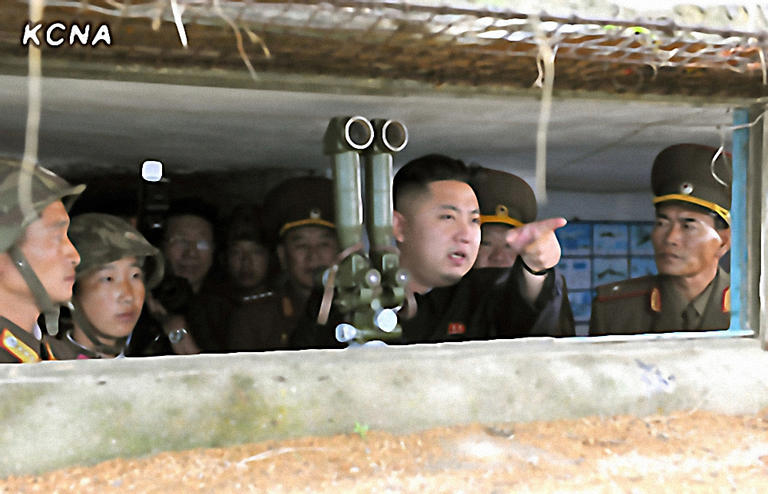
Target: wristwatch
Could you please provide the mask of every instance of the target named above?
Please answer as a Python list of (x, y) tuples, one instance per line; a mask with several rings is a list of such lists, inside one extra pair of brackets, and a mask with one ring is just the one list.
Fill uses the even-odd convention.
[(189, 332), (184, 328), (180, 328), (171, 331), (168, 333), (168, 337), (169, 341), (173, 344), (178, 344)]

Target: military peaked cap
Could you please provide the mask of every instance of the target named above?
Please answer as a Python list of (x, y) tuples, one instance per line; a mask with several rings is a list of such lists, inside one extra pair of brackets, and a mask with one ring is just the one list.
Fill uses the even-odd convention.
[(498, 223), (518, 227), (535, 220), (537, 213), (537, 206), (533, 190), (524, 180), (516, 175), (498, 170), (481, 167), (473, 168), (470, 184), (476, 193), (479, 202), (481, 224)]
[(236, 207), (230, 215), (227, 230), (227, 245), (231, 247), (236, 241), (252, 241), (261, 244), (265, 243), (264, 238), (261, 213), (257, 205), (249, 204), (241, 204)]
[(333, 182), (329, 179), (322, 177), (297, 177), (283, 181), (266, 194), (264, 204), (266, 229), (272, 241), (276, 241), (288, 231), (294, 228), (310, 225), (335, 228), (334, 219)]
[(670, 201), (678, 201), (698, 205), (714, 212), (730, 225), (731, 190), (732, 180), (731, 158), (729, 153), (719, 152), (717, 148), (696, 144), (676, 144), (666, 148), (657, 155), (652, 168), (651, 185), (655, 197), (653, 201), (655, 205)]

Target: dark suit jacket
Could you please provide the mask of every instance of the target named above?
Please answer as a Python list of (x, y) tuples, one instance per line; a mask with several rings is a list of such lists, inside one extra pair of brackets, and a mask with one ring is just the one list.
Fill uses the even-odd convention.
[[(564, 285), (564, 280), (551, 269), (540, 295), (533, 305), (524, 300), (521, 294), (522, 265), (518, 262), (511, 268), (487, 268), (472, 270), (457, 283), (451, 286), (434, 288), (423, 295), (416, 295), (417, 309), (414, 318), (401, 320), (402, 338), (398, 343), (430, 343), (452, 341), (483, 340), (535, 336), (566, 336), (574, 334), (573, 318)], [(312, 323), (319, 307), (317, 293), (308, 303), (308, 316), (298, 326), (292, 341), (295, 348), (343, 348), (348, 345), (336, 342), (333, 329), (341, 321), (340, 314), (332, 312), (328, 324), (321, 326)]]

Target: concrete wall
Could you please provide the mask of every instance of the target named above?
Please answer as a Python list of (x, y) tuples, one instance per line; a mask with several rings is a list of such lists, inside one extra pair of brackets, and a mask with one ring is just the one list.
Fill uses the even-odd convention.
[(768, 354), (760, 350), (758, 340), (745, 338), (611, 342), (609, 337), (605, 342), (542, 339), (403, 347), (362, 348), (339, 351), (311, 351), (92, 361), (52, 362), (27, 365), (7, 365), (0, 367), (0, 476), (38, 472), (76, 464), (92, 464), (109, 458), (140, 456), (167, 450), (209, 447), (287, 437), (352, 433), (356, 421), (367, 424), (373, 429), (404, 433), (436, 426), (476, 422), (529, 421), (593, 415), (646, 414), (696, 408), (731, 413), (754, 413), (768, 404)]
[(557, 190), (549, 192), (547, 204), (539, 205), (538, 219), (553, 217), (563, 216), (570, 220), (578, 218), (582, 220), (617, 221), (652, 221), (656, 218), (652, 201), (653, 197), (649, 187), (648, 191), (633, 193), (628, 192), (620, 193), (599, 193), (577, 192)]

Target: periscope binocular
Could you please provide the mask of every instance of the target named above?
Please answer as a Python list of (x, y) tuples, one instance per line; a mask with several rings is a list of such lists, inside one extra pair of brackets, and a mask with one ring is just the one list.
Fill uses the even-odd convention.
[[(406, 147), (409, 138), (406, 127), (398, 121), (383, 119), (369, 120), (361, 116), (339, 116), (331, 119), (324, 135), (324, 154), (331, 156), (334, 187), (335, 221), (340, 250), (338, 261), (323, 274), (325, 293), (317, 321), (322, 324), (326, 323), (331, 303), (342, 316), (343, 323), (336, 326), (336, 339), (341, 342), (364, 343), (371, 340), (393, 341), (402, 336), (397, 314), (407, 299), (408, 273), (399, 267), (399, 254), (393, 243), (392, 220), (393, 216), (392, 189), (393, 155)], [(363, 242), (364, 225), (369, 245), (367, 253)], [(364, 167), (364, 182), (360, 179)]]

